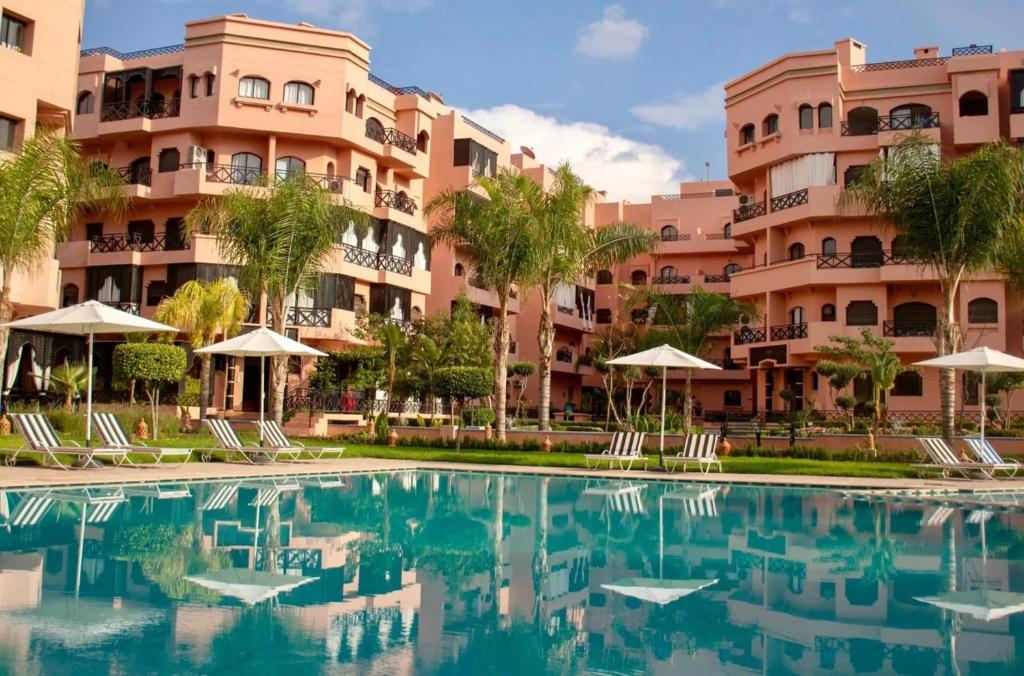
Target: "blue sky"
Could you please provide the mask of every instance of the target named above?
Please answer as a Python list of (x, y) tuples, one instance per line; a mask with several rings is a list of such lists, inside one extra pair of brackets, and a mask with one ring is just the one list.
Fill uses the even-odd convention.
[(507, 136), (514, 146), (531, 145), (541, 160), (551, 163), (567, 158), (587, 180), (613, 197), (644, 201), (651, 193), (674, 192), (678, 179), (703, 178), (705, 160), (711, 163), (711, 178), (725, 177), (721, 84), (785, 52), (829, 48), (836, 39), (852, 35), (868, 44), (870, 61), (911, 58), (914, 46), (939, 45), (944, 55), (953, 47), (974, 43), (1024, 49), (1024, 3), (1020, 0), (897, 0), (890, 2), (851, 0), (650, 0), (619, 3), (561, 0), (87, 0), (83, 46), (107, 46), (126, 51), (182, 42), (185, 20), (242, 11), (255, 18), (312, 24), (355, 32), (372, 44), (372, 71), (396, 85), (415, 85), (441, 93), (447, 103), (467, 110), (477, 120)]

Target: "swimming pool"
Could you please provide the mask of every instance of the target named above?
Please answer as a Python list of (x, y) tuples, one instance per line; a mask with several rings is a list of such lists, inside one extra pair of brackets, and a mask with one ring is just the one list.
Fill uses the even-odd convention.
[(337, 672), (455, 674), (797, 672), (932, 674), (946, 672), (1020, 673), (1024, 665), (1024, 511), (1024, 493), (931, 497), (755, 486), (609, 481), (534, 476), (443, 472), (392, 473), (0, 492), (0, 673), (333, 673)]

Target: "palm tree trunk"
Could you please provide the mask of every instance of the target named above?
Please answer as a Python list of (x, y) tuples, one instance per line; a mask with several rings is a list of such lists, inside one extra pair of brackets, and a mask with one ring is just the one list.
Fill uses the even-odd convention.
[(503, 514), (504, 510), (504, 476), (497, 475), (494, 502), (493, 563), (491, 570), (492, 608), (492, 617), (497, 618), (500, 610), (499, 595), (503, 578), (503, 553), (502, 549), (504, 530)]
[(209, 383), (210, 379), (211, 356), (204, 353), (201, 357), (199, 403), (200, 407), (199, 416), (200, 421), (207, 419), (207, 410), (210, 404), (210, 398), (211, 396)]
[[(939, 356), (951, 354), (956, 350), (957, 342), (957, 332), (955, 300), (956, 294), (956, 285), (945, 280), (941, 282), (943, 297), (943, 316), (941, 324), (938, 328), (938, 352)], [(940, 374), (940, 399), (942, 410), (943, 437), (951, 444), (955, 433), (955, 411), (956, 407), (955, 384), (955, 373), (953, 369), (941, 369)]]
[[(0, 265), (0, 275), (2, 275), (3, 282), (0, 286), (0, 364), (3, 364), (8, 348), (10, 329), (2, 325), (11, 321), (13, 316), (13, 307), (11, 301), (11, 292), (10, 279), (12, 271), (5, 265)], [(6, 383), (0, 382), (0, 390)], [(5, 379), (6, 374), (2, 375)]]
[(538, 414), (539, 430), (544, 431), (550, 431), (551, 370), (551, 363), (554, 333), (553, 319), (550, 310), (550, 301), (542, 300), (546, 295), (542, 293), (541, 312), (538, 337), (539, 355), (539, 363), (538, 367), (540, 383), (540, 394), (538, 408)]
[[(269, 411), (271, 419), (280, 424), (283, 419), (284, 396), (287, 378), (288, 357), (284, 355), (279, 355), (271, 358), (270, 380), (271, 389), (270, 394)], [(270, 304), (271, 321), (273, 330), (283, 335), (285, 334), (285, 318), (287, 314), (287, 302), (284, 298), (278, 303), (272, 303), (268, 296), (268, 304)]]
[(683, 397), (683, 433), (688, 435), (692, 425), (692, 369), (686, 369), (685, 381)]
[(494, 379), (496, 426), (497, 438), (501, 441), (506, 441), (506, 413), (507, 391), (507, 376), (509, 337), (507, 301), (507, 292), (499, 295), (499, 314), (497, 320), (497, 329), (494, 341), (495, 365)]

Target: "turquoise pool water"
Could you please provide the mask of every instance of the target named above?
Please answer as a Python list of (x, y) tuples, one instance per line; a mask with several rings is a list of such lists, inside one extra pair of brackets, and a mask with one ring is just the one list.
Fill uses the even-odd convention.
[(0, 492), (0, 674), (136, 674), (379, 673), (383, 674), (700, 673), (1024, 673), (1024, 506), (1024, 493), (930, 498), (744, 486), (596, 481), (517, 475), (406, 473), (254, 481)]

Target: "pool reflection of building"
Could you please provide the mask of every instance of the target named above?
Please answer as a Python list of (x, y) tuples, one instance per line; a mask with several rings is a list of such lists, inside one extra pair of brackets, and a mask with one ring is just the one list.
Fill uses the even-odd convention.
[[(751, 487), (677, 487), (642, 483), (600, 484), (540, 477), (402, 473), (339, 479), (324, 490), (291, 481), (71, 491), (3, 493), (0, 507), (0, 654), (20, 662), (57, 660), (53, 632), (42, 623), (53, 603), (75, 593), (104, 611), (79, 638), (84, 644), (129, 634), (141, 646), (160, 633), (173, 639), (180, 667), (213, 669), (224, 657), (220, 643), (252, 619), (242, 602), (202, 593), (167, 571), (207, 566), (269, 569), (316, 579), (272, 600), (276, 622), (287, 622), (315, 650), (309, 660), (369, 664), (394, 674), (469, 668), (490, 635), (516, 635), (517, 627), (533, 627), (525, 635), (544, 644), (539, 654), (566, 668), (618, 671), (934, 673), (956, 662), (961, 669), (1015, 664), (1024, 635), (1021, 615), (986, 621), (916, 601), (952, 590), (1024, 591), (1019, 550), (1021, 514), (1006, 505), (944, 503), (938, 498), (906, 503), (810, 491), (783, 491)], [(661, 606), (606, 589), (623, 578), (718, 580), (712, 586)], [(199, 553), (186, 560), (161, 553), (167, 525), (175, 544), (195, 543)], [(124, 666), (123, 642), (99, 660)], [(104, 626), (106, 613), (122, 621)]]

